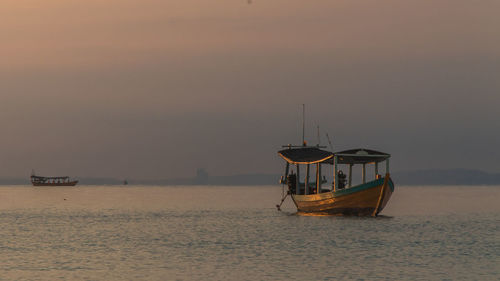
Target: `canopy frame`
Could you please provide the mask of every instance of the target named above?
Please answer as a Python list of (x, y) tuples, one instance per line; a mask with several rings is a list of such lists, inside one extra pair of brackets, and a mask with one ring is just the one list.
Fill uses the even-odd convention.
[[(281, 183), (286, 183), (288, 177), (290, 164), (296, 165), (297, 172), (296, 175), (296, 194), (301, 194), (303, 184), (303, 194), (306, 195), (312, 192), (320, 193), (322, 185), (321, 164), (329, 164), (333, 166), (332, 170), (333, 174), (332, 191), (335, 191), (341, 188), (347, 187), (348, 188), (352, 187), (352, 169), (353, 165), (362, 165), (362, 183), (366, 183), (366, 164), (374, 164), (375, 179), (380, 178), (379, 171), (379, 163), (386, 161), (386, 174), (389, 174), (389, 162), (390, 154), (368, 149), (359, 148), (337, 152), (332, 152), (320, 149), (318, 146), (312, 147), (308, 146), (296, 147), (288, 146), (288, 149), (281, 150), (277, 153), (287, 162), (287, 167), (285, 171), (284, 181)], [(339, 180), (339, 169), (337, 165), (344, 164), (349, 166), (347, 182), (344, 181), (341, 187)], [(313, 187), (309, 187), (310, 165), (316, 163), (316, 181)], [(306, 165), (304, 182), (300, 184), (300, 165)]]

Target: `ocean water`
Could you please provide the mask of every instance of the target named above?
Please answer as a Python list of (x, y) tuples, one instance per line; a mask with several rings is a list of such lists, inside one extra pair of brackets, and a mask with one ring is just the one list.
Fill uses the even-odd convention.
[(291, 201), (287, 200), (279, 213), (274, 206), (280, 201), (281, 187), (276, 186), (220, 187), (130, 186), (122, 187), (100, 186), (56, 187), (0, 186), (0, 280), (500, 280), (500, 186), (414, 187), (397, 187), (381, 217), (375, 218), (312, 216), (297, 216)]

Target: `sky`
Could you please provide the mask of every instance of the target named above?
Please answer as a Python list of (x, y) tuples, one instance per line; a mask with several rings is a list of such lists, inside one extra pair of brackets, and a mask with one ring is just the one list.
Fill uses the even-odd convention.
[(0, 149), (0, 177), (26, 177), (35, 169), (39, 174), (146, 179), (193, 177), (197, 168), (205, 168), (210, 175), (229, 175), (253, 173), (281, 173), (283, 164), (276, 152), (285, 144), (302, 142), (302, 104), (306, 104), (306, 138), (310, 144), (317, 144), (316, 127), (320, 126), (321, 144), (327, 144), (325, 133), (331, 137), (335, 150), (364, 147), (391, 153), (391, 170), (440, 169), (461, 168), (500, 172), (500, 113), (500, 2), (495, 0), (407, 0), (319, 0), (309, 1), (287, 0), (160, 0), (3, 0), (0, 4)]

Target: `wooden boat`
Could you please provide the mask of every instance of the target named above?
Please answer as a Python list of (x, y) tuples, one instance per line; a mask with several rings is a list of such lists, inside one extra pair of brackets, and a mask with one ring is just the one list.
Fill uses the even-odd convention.
[(35, 186), (75, 186), (78, 182), (78, 180), (70, 180), (70, 178), (66, 176), (62, 177), (49, 177), (37, 176), (33, 174), (31, 176), (31, 183)]
[[(281, 183), (288, 185), (288, 191), (282, 199), (281, 204), (277, 205), (278, 210), (288, 194), (290, 195), (299, 213), (310, 214), (345, 215), (368, 216), (377, 216), (387, 204), (394, 190), (394, 185), (389, 172), (389, 154), (369, 149), (354, 149), (334, 153), (320, 149), (319, 145), (314, 147), (309, 147), (304, 145), (293, 147), (289, 145), (287, 149), (277, 152), (286, 162), (285, 176), (281, 178)], [(360, 184), (352, 186), (353, 165), (362, 165), (362, 178)], [(323, 184), (327, 183), (326, 177), (322, 176), (322, 166), (329, 166), (332, 173), (332, 183), (328, 188), (324, 188)], [(369, 181), (366, 180), (366, 168), (367, 164), (373, 164), (375, 178)], [(310, 165), (316, 166), (315, 181), (310, 181)], [(379, 174), (379, 162), (385, 162), (385, 176)], [(301, 183), (301, 169), (305, 165), (305, 175)], [(296, 165), (296, 173), (290, 171), (290, 165)], [(347, 175), (342, 172), (342, 166), (346, 166), (348, 170)]]

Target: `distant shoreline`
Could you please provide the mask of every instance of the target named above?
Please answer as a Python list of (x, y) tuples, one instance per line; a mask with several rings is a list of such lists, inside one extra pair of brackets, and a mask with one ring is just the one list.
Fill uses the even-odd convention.
[[(397, 185), (496, 185), (500, 185), (500, 173), (489, 173), (479, 170), (457, 169), (430, 170), (399, 171), (392, 173), (392, 177)], [(243, 175), (221, 176), (208, 176), (201, 178), (196, 177), (192, 178), (166, 179), (152, 180), (136, 179), (127, 179), (128, 185), (176, 185), (183, 186), (204, 185), (211, 186), (215, 185), (222, 186), (250, 186), (277, 185), (281, 175), (277, 174), (245, 174)], [(124, 185), (124, 179), (106, 178), (89, 178), (79, 178), (79, 185)], [(31, 185), (29, 178), (0, 178), (0, 185)]]

